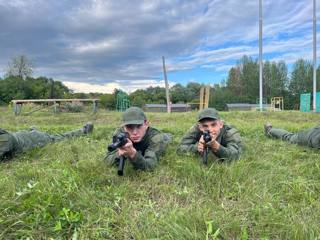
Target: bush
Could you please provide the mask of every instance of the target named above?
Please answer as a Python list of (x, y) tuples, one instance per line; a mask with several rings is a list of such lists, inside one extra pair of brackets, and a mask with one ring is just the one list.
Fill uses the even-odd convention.
[(84, 107), (83, 104), (84, 103), (78, 102), (74, 102), (70, 103), (66, 103), (65, 107), (66, 111), (71, 112), (82, 112)]

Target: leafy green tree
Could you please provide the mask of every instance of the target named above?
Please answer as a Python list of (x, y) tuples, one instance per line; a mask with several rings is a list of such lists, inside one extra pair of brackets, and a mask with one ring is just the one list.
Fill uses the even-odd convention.
[(141, 107), (145, 106), (143, 105), (147, 103), (148, 103), (148, 95), (146, 91), (146, 90), (139, 89), (130, 94), (129, 98), (131, 102), (131, 105)]
[[(44, 77), (34, 78), (28, 77), (24, 80), (20, 77), (10, 76), (0, 81), (0, 101), (7, 103), (14, 99), (38, 99), (49, 98), (51, 91), (51, 84), (53, 80)], [(55, 98), (65, 98), (70, 91), (65, 85), (58, 81), (54, 81), (54, 88)]]
[(100, 101), (100, 105), (109, 110), (114, 110), (116, 107), (116, 98), (114, 93), (110, 94), (104, 94), (99, 97)]
[(239, 63), (241, 71), (240, 80), (242, 86), (242, 96), (239, 98), (250, 103), (255, 103), (259, 95), (259, 67), (257, 61), (258, 60), (254, 60), (250, 57), (246, 56), (244, 56), (240, 61)]
[[(249, 103), (255, 103), (259, 96), (259, 66), (257, 60), (253, 60), (252, 58), (247, 56), (243, 56), (237, 63), (235, 67), (232, 67), (229, 71), (228, 77), (226, 82), (227, 88), (233, 95), (230, 100), (234, 102)], [(289, 80), (288, 75), (288, 70), (285, 62), (281, 61), (277, 63), (275, 62), (265, 61), (263, 68), (263, 96), (267, 98), (269, 103), (272, 97), (281, 96), (286, 97), (288, 93), (288, 84)]]
[(166, 97), (165, 88), (157, 87), (150, 87), (146, 89), (146, 91), (149, 97), (149, 103), (156, 103), (165, 104), (166, 102)]
[(266, 61), (263, 66), (263, 87), (264, 93), (263, 95), (267, 98), (269, 102), (272, 97), (282, 97), (286, 94), (288, 82), (288, 75), (287, 77), (288, 72), (286, 64), (282, 61), (278, 62), (279, 63), (274, 62)]
[(172, 103), (186, 103), (191, 101), (192, 99), (192, 94), (190, 89), (181, 85), (182, 84), (175, 84), (170, 90), (171, 95), (171, 99)]
[(295, 62), (293, 66), (293, 70), (291, 76), (291, 80), (289, 85), (289, 89), (292, 95), (299, 95), (302, 93), (312, 92), (313, 83), (312, 79), (313, 69), (312, 64), (308, 61), (301, 59), (300, 59)]
[(199, 101), (200, 94), (200, 90), (202, 86), (203, 85), (198, 83), (192, 82), (191, 82), (186, 85), (188, 86), (186, 86), (189, 91), (190, 97), (190, 99), (188, 99), (188, 102), (197, 101)]
[(300, 59), (295, 62), (293, 66), (293, 70), (291, 74), (291, 79), (289, 85), (289, 99), (291, 107), (298, 109), (300, 98), (300, 94), (304, 93), (308, 93), (312, 92), (313, 81), (312, 80), (313, 68), (311, 63), (312, 62), (301, 59)]
[(225, 104), (230, 103), (232, 103), (234, 100), (232, 91), (226, 86), (221, 86), (217, 84), (211, 89), (210, 96), (209, 106), (212, 107), (216, 108), (218, 110), (226, 110), (227, 105)]
[(226, 84), (227, 84), (227, 88), (233, 93), (237, 96), (242, 96), (243, 94), (243, 90), (242, 85), (240, 81), (240, 74), (241, 76), (240, 66), (235, 66), (237, 67), (232, 67), (229, 71), (229, 73)]
[(247, 56), (243, 56), (237, 63), (235, 67), (231, 68), (226, 82), (227, 89), (230, 90), (237, 100), (239, 102), (255, 103), (259, 95), (259, 67), (257, 61), (252, 59), (252, 58)]
[[(131, 105), (143, 107), (144, 104), (149, 103), (153, 103), (166, 104), (166, 99), (165, 88), (159, 87), (150, 87), (146, 89), (141, 89), (137, 90), (130, 94)], [(170, 88), (170, 95), (172, 103), (177, 103), (182, 102), (184, 103), (194, 101), (199, 101), (199, 95), (200, 89), (202, 85), (198, 83), (188, 83), (186, 87), (180, 84), (177, 84)]]
[(11, 77), (5, 78), (6, 79), (0, 81), (0, 98), (2, 102), (9, 103), (11, 100), (16, 99), (25, 99), (26, 96), (25, 91), (28, 87), (25, 83), (23, 79), (19, 77), (9, 76)]

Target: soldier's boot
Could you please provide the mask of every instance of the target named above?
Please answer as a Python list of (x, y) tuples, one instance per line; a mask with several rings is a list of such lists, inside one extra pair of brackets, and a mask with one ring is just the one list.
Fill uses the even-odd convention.
[(87, 122), (83, 127), (82, 129), (84, 134), (88, 134), (92, 133), (94, 126), (92, 122)]
[(270, 123), (266, 123), (264, 126), (264, 131), (266, 136), (271, 136), (270, 132), (272, 128), (272, 124)]
[(9, 155), (13, 148), (13, 146), (10, 138), (9, 133), (2, 129), (0, 129), (0, 161), (4, 158)]

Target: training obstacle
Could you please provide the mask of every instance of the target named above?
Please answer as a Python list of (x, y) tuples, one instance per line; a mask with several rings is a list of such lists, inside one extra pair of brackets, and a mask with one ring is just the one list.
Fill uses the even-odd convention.
[[(95, 113), (97, 112), (98, 104), (99, 99), (29, 99), (25, 100), (13, 100), (10, 102), (14, 105), (13, 106), (14, 113), (16, 116), (21, 114), (23, 104), (38, 103), (52, 103), (53, 110), (54, 114), (58, 112), (58, 108), (61, 102), (92, 102), (93, 104), (93, 113)], [(44, 108), (46, 107), (43, 107), (36, 110), (29, 113), (29, 114)]]

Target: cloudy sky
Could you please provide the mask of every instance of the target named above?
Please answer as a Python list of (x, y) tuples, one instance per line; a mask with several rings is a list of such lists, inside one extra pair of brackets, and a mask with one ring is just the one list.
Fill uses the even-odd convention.
[[(0, 76), (4, 75), (11, 58), (18, 55), (26, 55), (33, 63), (35, 67), (34, 76), (46, 76), (63, 82), (75, 91), (90, 92), (112, 92), (115, 87), (129, 92), (150, 86), (164, 86), (162, 67), (162, 56), (166, 57), (167, 73), (170, 84), (194, 82), (205, 83), (218, 83), (225, 79), (229, 70), (244, 54), (258, 58), (258, 20), (259, 0), (139, 0), (9, 0), (0, 0)], [(279, 61), (283, 60), (289, 65), (300, 58), (312, 60), (312, 0), (263, 0), (263, 45), (264, 59)], [(319, 1), (316, 9), (320, 10)]]

